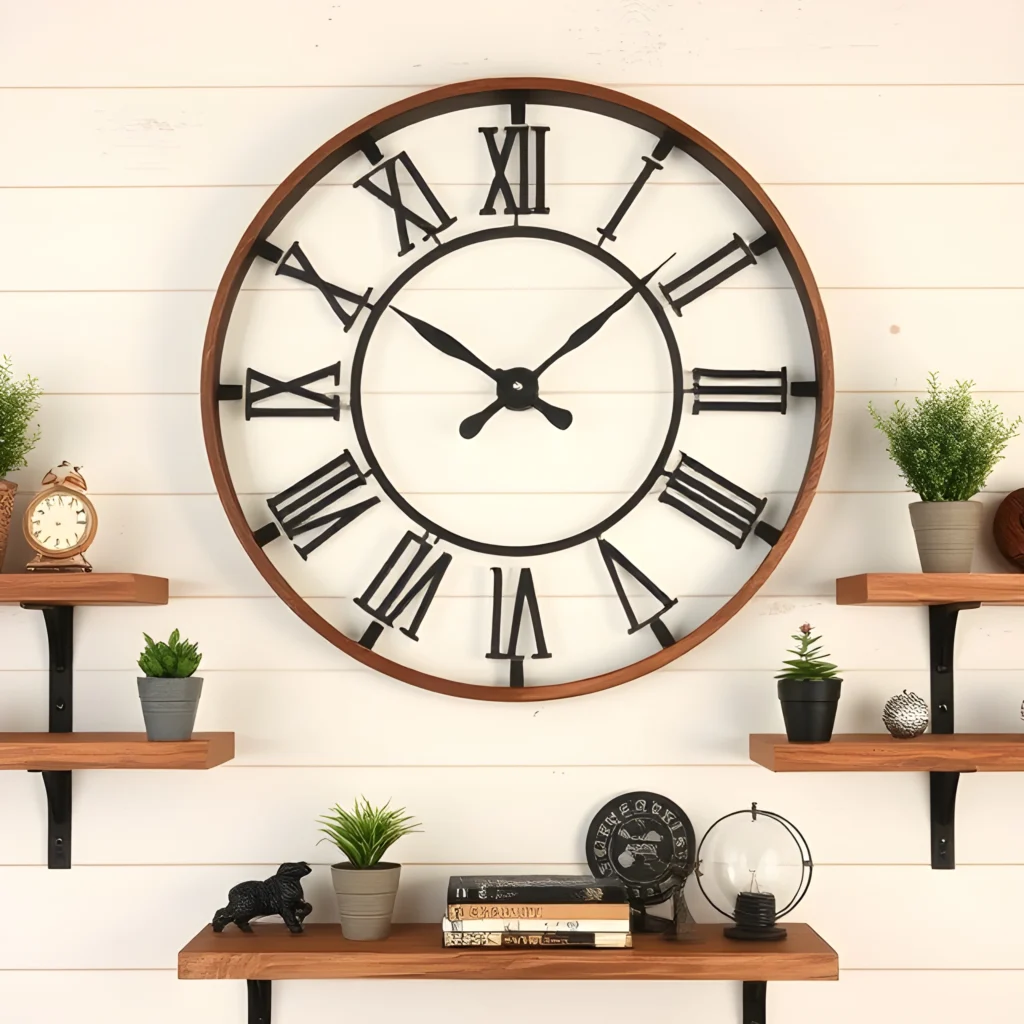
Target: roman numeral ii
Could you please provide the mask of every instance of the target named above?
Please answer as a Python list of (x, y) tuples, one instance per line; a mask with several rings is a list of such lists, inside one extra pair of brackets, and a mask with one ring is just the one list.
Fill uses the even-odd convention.
[(748, 266), (757, 263), (756, 257), (775, 247), (776, 241), (766, 233), (748, 244), (737, 234), (733, 234), (733, 240), (690, 269), (670, 281), (659, 286), (666, 300), (677, 315), (682, 315), (682, 308)]
[(529, 613), (535, 653), (530, 656), (534, 659), (544, 659), (552, 657), (546, 646), (531, 569), (525, 568), (521, 569), (515, 596), (507, 646), (505, 650), (501, 651), (501, 628), (503, 593), (503, 577), (501, 568), (492, 567), (493, 589), (491, 646), (486, 658), (493, 659), (509, 660), (510, 687), (522, 687), (524, 683), (523, 661), (525, 656), (517, 651), (524, 610)]

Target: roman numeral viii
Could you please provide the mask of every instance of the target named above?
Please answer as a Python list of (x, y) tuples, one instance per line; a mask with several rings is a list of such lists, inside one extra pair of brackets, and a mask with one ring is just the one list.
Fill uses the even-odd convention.
[[(416, 574), (434, 549), (427, 539), (408, 530), (361, 596), (355, 599), (355, 604), (376, 619), (366, 629), (358, 643), (370, 649), (382, 633), (384, 626), (393, 627), (395, 622), (418, 597), (419, 600), (408, 626), (400, 627), (401, 632), (414, 641), (418, 641), (418, 630), (430, 606), (452, 557), (448, 552), (443, 553), (415, 579)], [(390, 577), (393, 581), (380, 598), (378, 593)]]
[(493, 581), (493, 590), (491, 646), (485, 657), (492, 659), (509, 660), (510, 687), (522, 687), (524, 683), (523, 661), (525, 656), (517, 652), (524, 611), (528, 611), (535, 653), (530, 656), (534, 659), (544, 659), (552, 657), (546, 646), (532, 574), (530, 568), (523, 568), (520, 572), (512, 613), (508, 644), (505, 650), (501, 651), (501, 636), (503, 592), (503, 577), (501, 568), (492, 567)]
[(282, 530), (290, 540), (308, 534), (315, 534), (307, 543), (293, 545), (304, 560), (316, 549), (380, 500), (376, 495), (347, 507), (331, 507), (366, 482), (366, 474), (360, 471), (349, 451), (345, 450), (342, 454), (266, 502), (275, 520), (254, 531), (254, 538), (262, 548), (280, 536)]
[(659, 497), (658, 501), (676, 509), (708, 530), (727, 540), (739, 550), (751, 532), (770, 545), (775, 545), (781, 532), (767, 522), (757, 522), (767, 503), (767, 498), (759, 498), (728, 480), (685, 454), (681, 453), (679, 464), (668, 476), (666, 488)]
[(691, 268), (670, 281), (659, 286), (666, 300), (677, 315), (682, 315), (682, 308), (745, 268), (756, 263), (758, 257), (776, 246), (775, 240), (767, 234), (760, 236), (748, 245), (738, 234), (733, 234), (733, 240)]
[[(503, 129), (504, 135), (500, 148), (497, 141), (498, 127), (480, 127), (478, 131), (484, 135), (494, 174), (480, 215), (496, 215), (495, 204), (500, 194), (505, 204), (504, 213), (518, 215), (547, 214), (551, 211), (545, 204), (545, 141), (548, 128), (517, 124)], [(513, 153), (518, 148), (518, 195), (508, 179), (508, 171)], [(531, 132), (533, 140), (533, 168), (534, 204), (530, 205), (531, 165)]]
[[(297, 241), (284, 251), (266, 239), (255, 244), (254, 253), (257, 257), (278, 264), (274, 276), (285, 276), (311, 285), (320, 292), (347, 332), (354, 324), (362, 310), (367, 307), (372, 288), (368, 288), (361, 295), (326, 280), (317, 272)], [(346, 310), (341, 301), (355, 304), (354, 310)]]
[[(449, 216), (409, 156), (404, 151), (384, 161), (373, 143), (366, 146), (367, 155), (377, 164), (369, 172), (353, 183), (353, 187), (361, 187), (393, 210), (400, 246), (398, 254), (402, 256), (413, 250), (414, 246), (409, 237), (409, 223), (424, 231), (423, 240), (432, 239), (437, 243), (437, 235), (455, 223), (456, 218)], [(415, 189), (419, 210), (414, 210), (405, 199), (409, 193), (403, 194), (402, 188)], [(412, 187), (400, 185), (398, 176), (399, 163), (412, 180)], [(383, 186), (373, 178), (383, 176)]]

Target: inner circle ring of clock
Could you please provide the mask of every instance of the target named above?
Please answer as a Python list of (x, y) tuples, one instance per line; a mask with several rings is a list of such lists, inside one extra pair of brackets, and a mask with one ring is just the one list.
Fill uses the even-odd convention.
[[(430, 534), (465, 549), (489, 554), (521, 557), (546, 554), (572, 547), (597, 538), (630, 513), (650, 491), (661, 475), (675, 445), (681, 418), (683, 398), (683, 372), (677, 342), (665, 309), (636, 273), (615, 256), (595, 244), (566, 232), (547, 228), (516, 225), (473, 232), (440, 244), (401, 272), (375, 302), (360, 335), (353, 358), (350, 390), (351, 414), (360, 449), (374, 479), (395, 505)], [(420, 272), (446, 255), (470, 245), (506, 238), (533, 238), (565, 244), (599, 260), (621, 276), (647, 305), (658, 324), (667, 347), (672, 376), (672, 408), (665, 440), (643, 482), (614, 512), (590, 528), (562, 539), (532, 545), (504, 545), (483, 542), (460, 536), (427, 518), (404, 497), (387, 477), (374, 452), (367, 433), (362, 408), (361, 384), (364, 361), (376, 326), (396, 295)]]

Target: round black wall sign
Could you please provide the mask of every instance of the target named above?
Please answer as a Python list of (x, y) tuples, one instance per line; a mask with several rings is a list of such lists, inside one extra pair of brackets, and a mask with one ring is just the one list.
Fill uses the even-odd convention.
[(669, 898), (674, 881), (680, 876), (685, 878), (693, 869), (696, 849), (695, 832), (687, 815), (676, 803), (660, 795), (642, 790), (622, 795), (608, 802), (591, 821), (586, 840), (587, 862), (594, 875), (601, 877), (618, 876), (624, 884), (630, 900), (653, 906)]

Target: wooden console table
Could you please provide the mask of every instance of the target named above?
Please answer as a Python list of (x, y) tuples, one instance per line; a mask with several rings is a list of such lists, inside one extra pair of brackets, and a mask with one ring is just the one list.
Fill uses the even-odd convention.
[(271, 1024), (271, 982), (280, 980), (357, 978), (491, 980), (730, 980), (743, 982), (743, 1024), (765, 1024), (766, 982), (777, 980), (837, 980), (839, 956), (809, 925), (786, 923), (788, 937), (780, 942), (742, 942), (725, 939), (721, 925), (698, 924), (692, 941), (671, 942), (658, 935), (635, 934), (633, 950), (444, 948), (439, 925), (413, 924), (395, 925), (388, 940), (357, 943), (343, 939), (338, 924), (309, 924), (302, 935), (293, 935), (281, 924), (257, 924), (248, 936), (231, 925), (218, 935), (208, 925), (178, 953), (178, 977), (191, 980), (245, 979), (248, 987), (248, 1024)]

